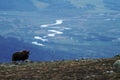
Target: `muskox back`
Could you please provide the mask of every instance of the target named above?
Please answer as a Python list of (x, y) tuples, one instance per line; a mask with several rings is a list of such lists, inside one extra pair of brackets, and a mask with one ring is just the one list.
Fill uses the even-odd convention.
[(12, 57), (12, 61), (18, 61), (22, 60), (23, 61), (27, 59), (28, 59), (29, 55), (29, 51), (25, 50), (24, 51), (18, 52), (13, 53)]

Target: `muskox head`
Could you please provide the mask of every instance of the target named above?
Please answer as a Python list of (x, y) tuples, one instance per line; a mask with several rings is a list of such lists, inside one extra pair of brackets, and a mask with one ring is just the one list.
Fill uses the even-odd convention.
[(12, 57), (12, 61), (23, 61), (27, 59), (28, 59), (29, 55), (29, 51), (28, 50), (24, 50), (20, 52), (17, 52), (13, 53)]

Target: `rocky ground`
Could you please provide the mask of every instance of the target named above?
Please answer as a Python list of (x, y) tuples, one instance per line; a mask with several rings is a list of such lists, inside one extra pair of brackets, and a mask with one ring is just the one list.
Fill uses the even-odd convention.
[(115, 61), (120, 59), (120, 58), (116, 57), (112, 58), (104, 59), (86, 59), (66, 61), (47, 62), (42, 62), (24, 63), (20, 63), (16, 64), (8, 63), (5, 64), (1, 63), (0, 66), (0, 80), (120, 80), (120, 73), (118, 72), (116, 73), (113, 69), (113, 64)]

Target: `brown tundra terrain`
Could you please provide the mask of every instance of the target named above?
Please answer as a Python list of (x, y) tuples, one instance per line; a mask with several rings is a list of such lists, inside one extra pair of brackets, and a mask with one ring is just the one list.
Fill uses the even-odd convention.
[(120, 59), (119, 57), (113, 57), (115, 58), (98, 59), (89, 59), (71, 60), (62, 61), (44, 62), (38, 62), (26, 63), (28, 62), (14, 64), (10, 63), (1, 63), (0, 66), (0, 80), (120, 80), (120, 73), (118, 72), (114, 72), (113, 68), (113, 64), (115, 61)]

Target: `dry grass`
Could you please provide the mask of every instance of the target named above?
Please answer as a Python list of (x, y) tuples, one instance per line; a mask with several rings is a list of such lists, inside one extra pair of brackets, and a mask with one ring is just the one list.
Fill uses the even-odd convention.
[(112, 71), (112, 64), (119, 58), (113, 58), (109, 59), (104, 59), (82, 60), (65, 61), (55, 62), (42, 62), (26, 63), (17, 65), (11, 64), (1, 64), (0, 67), (0, 80), (120, 80), (120, 73), (116, 73)]

